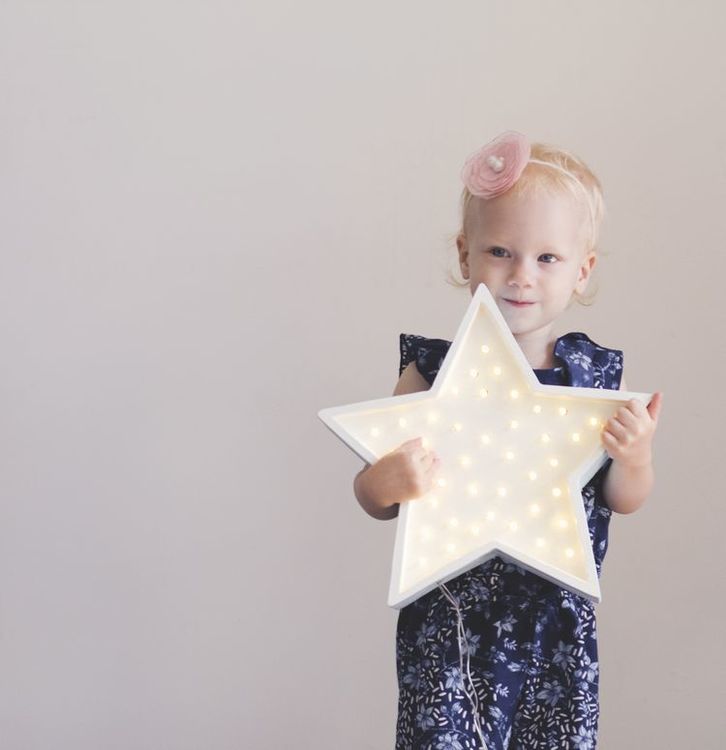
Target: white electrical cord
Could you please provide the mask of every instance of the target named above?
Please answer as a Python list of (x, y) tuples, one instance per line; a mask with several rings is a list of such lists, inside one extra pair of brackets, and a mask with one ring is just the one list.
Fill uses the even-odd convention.
[(479, 705), (478, 696), (473, 681), (470, 670), (470, 657), (468, 648), (466, 648), (466, 674), (469, 684), (471, 693), (463, 682), (464, 669), (463, 660), (463, 653), (466, 636), (461, 612), (457, 602), (444, 584), (438, 584), (442, 592), (455, 609), (457, 616), (457, 637), (459, 648), (460, 671), (462, 676), (462, 684), (463, 690), (472, 705), (472, 715), (474, 726), (481, 742), (481, 750), (487, 750), (485, 739), (482, 730), (478, 711)]

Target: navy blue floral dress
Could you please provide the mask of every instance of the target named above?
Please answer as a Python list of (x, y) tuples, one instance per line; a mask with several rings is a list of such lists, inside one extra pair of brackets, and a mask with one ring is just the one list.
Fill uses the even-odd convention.
[[(461, 610), (473, 684), (478, 700), (478, 714), (488, 750), (591, 750), (596, 747), (599, 712), (598, 691), (599, 676), (594, 603), (497, 556), (446, 583)], [(438, 587), (400, 610), (396, 638), (397, 671), (399, 691), (396, 750), (469, 750), (482, 747), (473, 724), (471, 703), (463, 691), (465, 676), (461, 673), (456, 611)], [(556, 367), (533, 370), (541, 383), (618, 390), (620, 385), (624, 353), (597, 345), (584, 333), (572, 332), (558, 338), (554, 351)], [(603, 501), (603, 480), (611, 462), (609, 458), (582, 490), (598, 577), (608, 545), (608, 529), (611, 511)], [(400, 373), (412, 361), (429, 384), (433, 383), (451, 342), (408, 334), (400, 334)]]

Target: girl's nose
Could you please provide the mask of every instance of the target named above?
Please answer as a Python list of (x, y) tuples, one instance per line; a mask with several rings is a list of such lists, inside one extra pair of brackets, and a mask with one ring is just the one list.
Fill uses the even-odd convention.
[(507, 285), (521, 287), (531, 286), (532, 282), (532, 277), (531, 272), (526, 262), (520, 261), (513, 264)]

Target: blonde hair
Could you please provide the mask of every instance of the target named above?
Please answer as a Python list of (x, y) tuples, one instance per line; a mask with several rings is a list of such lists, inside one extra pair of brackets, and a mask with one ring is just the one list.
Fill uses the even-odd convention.
[[(587, 229), (584, 245), (585, 254), (592, 251), (598, 254), (605, 254), (599, 246), (601, 225), (605, 214), (605, 207), (602, 188), (600, 181), (584, 161), (570, 152), (542, 142), (533, 142), (531, 146), (530, 158), (547, 163), (543, 164), (528, 162), (519, 178), (507, 193), (516, 196), (531, 194), (541, 190), (551, 193), (566, 193), (573, 197), (585, 210), (587, 217)], [(456, 248), (456, 239), (461, 235), (466, 236), (467, 217), (469, 206), (474, 197), (465, 186), (460, 197), (460, 229), (449, 238)], [(469, 287), (469, 280), (459, 280), (449, 271), (447, 275), (447, 283), (460, 288)], [(593, 302), (574, 292), (573, 297), (581, 304), (588, 306)]]

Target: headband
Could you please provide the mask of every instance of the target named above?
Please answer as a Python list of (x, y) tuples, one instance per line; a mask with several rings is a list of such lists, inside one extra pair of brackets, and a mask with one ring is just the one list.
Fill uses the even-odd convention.
[(589, 210), (592, 227), (594, 232), (594, 217), (590, 197), (581, 181), (571, 172), (553, 163), (531, 158), (531, 148), (528, 138), (517, 131), (506, 131), (468, 157), (461, 171), (462, 180), (472, 195), (486, 199), (492, 198), (509, 190), (519, 178), (528, 163), (540, 164), (557, 170), (571, 178), (582, 190)]

